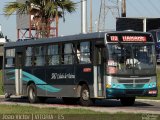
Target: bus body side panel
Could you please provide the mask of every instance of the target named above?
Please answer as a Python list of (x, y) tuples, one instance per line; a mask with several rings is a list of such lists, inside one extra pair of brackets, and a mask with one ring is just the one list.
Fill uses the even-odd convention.
[(16, 94), (15, 85), (15, 68), (11, 68), (9, 69), (4, 69), (3, 76), (4, 74), (4, 81), (3, 79), (4, 85), (4, 93), (6, 94), (7, 92), (8, 96), (10, 94), (11, 95), (15, 95)]
[(27, 84), (33, 80), (29, 78), (28, 78), (26, 74), (26, 73), (31, 74), (32, 74), (32, 68), (22, 68), (22, 74), (23, 88), (23, 95), (27, 96)]
[(45, 89), (39, 89), (41, 88), (45, 88), (43, 87), (45, 84), (45, 70), (44, 66), (43, 68), (36, 68), (32, 69), (32, 67), (28, 67), (30, 68), (24, 68), (22, 72), (23, 78), (22, 76), (23, 84), (23, 90), (24, 90), (23, 92), (26, 96), (27, 94), (27, 85), (33, 83), (36, 85), (37, 89), (37, 95), (40, 96), (46, 96), (46, 92)]
[[(75, 83), (77, 85), (82, 83), (83, 84), (87, 84), (89, 88), (90, 92), (90, 97), (92, 98), (94, 96), (93, 83), (93, 74), (94, 70), (93, 69), (93, 65), (89, 64), (83, 64), (85, 65), (81, 64), (78, 64), (80, 65), (76, 65), (75, 72), (76, 76)], [(80, 97), (79, 95), (78, 97)]]
[(34, 68), (32, 72), (34, 74), (31, 74), (35, 76), (32, 76), (33, 79), (36, 85), (37, 89), (37, 95), (40, 96), (46, 96), (47, 92), (46, 93), (46, 89), (45, 85), (46, 87), (45, 76), (45, 67), (38, 67)]
[(37, 91), (37, 95), (40, 96), (57, 97), (76, 97), (76, 92), (75, 90), (76, 86), (74, 82), (75, 80), (74, 66), (72, 65), (63, 65), (63, 66), (45, 67), (39, 67), (32, 69), (31, 67), (29, 68), (24, 68), (22, 74), (23, 72), (23, 76), (22, 78), (24, 85), (23, 83), (24, 93), (26, 96), (27, 92), (27, 84), (30, 82), (34, 83), (36, 85)]
[(47, 96), (58, 97), (76, 97), (75, 84), (75, 69), (74, 65), (63, 65), (59, 66), (47, 67), (46, 72), (46, 83), (47, 83), (45, 87), (46, 87), (47, 95)]

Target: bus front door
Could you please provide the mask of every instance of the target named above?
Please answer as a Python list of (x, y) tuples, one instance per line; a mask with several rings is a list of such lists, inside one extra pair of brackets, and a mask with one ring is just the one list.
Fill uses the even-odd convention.
[(16, 62), (15, 66), (16, 64), (15, 69), (15, 85), (16, 95), (19, 96), (17, 95), (22, 95), (22, 52), (16, 52), (16, 61), (14, 62)]
[(95, 59), (96, 57), (94, 68), (94, 85), (95, 91), (94, 89), (95, 93), (95, 97), (102, 98), (106, 97), (105, 96), (105, 92), (104, 83), (105, 85), (104, 78), (104, 72), (103, 57), (103, 48), (99, 48), (97, 46), (95, 51), (96, 51), (95, 55), (96, 55)]

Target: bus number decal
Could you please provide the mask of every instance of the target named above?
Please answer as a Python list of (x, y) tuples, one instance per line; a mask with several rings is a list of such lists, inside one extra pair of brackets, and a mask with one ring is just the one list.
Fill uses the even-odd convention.
[(75, 75), (71, 73), (52, 73), (51, 75), (51, 79), (75, 79)]
[(118, 40), (118, 36), (110, 36), (111, 41), (117, 42)]

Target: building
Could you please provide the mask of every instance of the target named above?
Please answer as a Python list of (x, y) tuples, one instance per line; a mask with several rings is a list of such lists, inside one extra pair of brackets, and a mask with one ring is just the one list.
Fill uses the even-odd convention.
[[(50, 26), (45, 26), (41, 19), (37, 14), (37, 12), (39, 9), (38, 7), (33, 4), (31, 4), (31, 9), (30, 14), (26, 14), (20, 15), (22, 14), (17, 14), (16, 23), (17, 21), (17, 37), (18, 39), (35, 38), (41, 38), (45, 36), (46, 37), (53, 37), (57, 36), (58, 33), (55, 31), (57, 30), (55, 26), (57, 26), (53, 23), (55, 23), (55, 20), (54, 19), (50, 19), (48, 20), (50, 24), (48, 25)], [(28, 0), (17, 0), (15, 1), (22, 3), (24, 3)]]

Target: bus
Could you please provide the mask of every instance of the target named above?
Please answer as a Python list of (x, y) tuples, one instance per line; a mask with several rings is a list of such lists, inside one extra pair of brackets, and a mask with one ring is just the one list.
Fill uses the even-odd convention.
[(6, 43), (7, 40), (6, 39), (3, 35), (3, 34), (0, 30), (0, 44), (2, 44)]
[(4, 36), (1, 30), (1, 25), (0, 28), (0, 70), (2, 70), (3, 62), (3, 44), (7, 42), (7, 37), (4, 37)]
[(117, 32), (101, 32), (82, 34), (51, 38), (44, 38), (33, 40), (14, 42), (6, 43), (4, 46), (4, 62), (3, 79), (5, 96), (9, 97), (12, 95), (27, 97), (30, 103), (35, 103), (41, 101), (45, 101), (46, 98), (62, 98), (65, 103), (78, 103), (83, 106), (89, 106), (94, 104), (95, 100), (110, 99), (116, 99), (120, 100), (122, 105), (127, 106), (133, 105), (137, 96), (141, 96), (156, 97), (158, 92), (157, 87), (156, 67), (155, 48), (155, 44), (150, 33), (127, 31)]
[(160, 63), (160, 29), (156, 29), (148, 31), (153, 35), (153, 36), (155, 43), (156, 57), (157, 64), (158, 63)]

